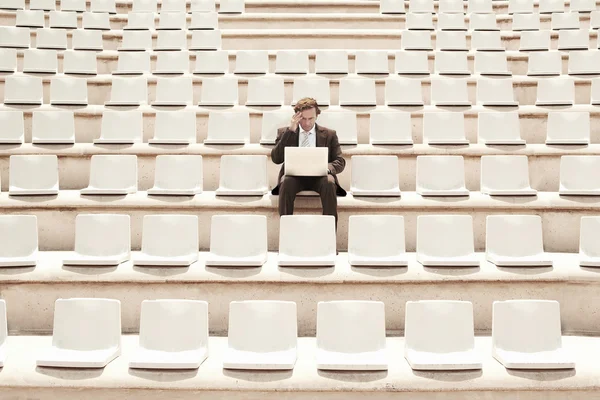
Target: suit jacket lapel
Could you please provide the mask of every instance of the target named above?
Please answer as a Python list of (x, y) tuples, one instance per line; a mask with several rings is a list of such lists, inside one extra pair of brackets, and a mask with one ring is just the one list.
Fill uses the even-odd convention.
[(299, 127), (294, 131), (294, 135), (292, 135), (292, 140), (291, 140), (293, 148), (294, 147), (299, 147), (299, 132), (300, 128)]
[(315, 130), (316, 134), (316, 147), (325, 147), (327, 146), (326, 139), (326, 135), (319, 125), (314, 125), (316, 126)]

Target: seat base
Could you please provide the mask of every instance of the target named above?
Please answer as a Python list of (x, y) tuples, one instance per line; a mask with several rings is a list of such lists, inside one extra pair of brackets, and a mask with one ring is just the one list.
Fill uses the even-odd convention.
[(32, 195), (35, 196), (39, 196), (58, 195), (59, 191), (58, 189), (27, 189), (13, 188), (9, 188), (9, 193), (8, 191), (9, 196), (28, 196)]
[(37, 263), (37, 255), (33, 255), (26, 257), (0, 257), (0, 267), (20, 267), (35, 266)]
[(552, 266), (553, 262), (551, 258), (546, 256), (543, 252), (535, 255), (519, 257), (502, 256), (491, 254), (487, 254), (486, 259), (490, 262), (498, 266), (513, 267), (526, 266), (530, 267), (543, 266)]
[(335, 252), (332, 254), (323, 256), (313, 257), (306, 257), (292, 256), (284, 254), (279, 253), (278, 260), (278, 266), (301, 267), (312, 267), (331, 266), (335, 266), (336, 256)]
[(136, 352), (131, 357), (129, 363), (129, 367), (135, 369), (196, 369), (208, 358), (208, 351), (206, 348), (177, 352), (171, 352), (151, 350), (142, 348), (138, 348)]
[(193, 196), (202, 193), (202, 188), (182, 189), (167, 189), (155, 188), (151, 188), (147, 190), (147, 195), (159, 195), (182, 196)]
[(130, 259), (130, 254), (122, 254), (111, 256), (92, 256), (84, 255), (74, 252), (67, 258), (63, 259), (63, 265), (86, 266), (115, 266), (120, 264)]
[(575, 368), (575, 363), (567, 352), (562, 348), (552, 351), (529, 353), (522, 353), (502, 350), (502, 349), (495, 348), (492, 355), (497, 360), (505, 367), (509, 369), (570, 369)]
[(72, 368), (103, 368), (109, 363), (120, 355), (120, 348), (113, 348), (104, 350), (86, 351), (82, 351), (59, 349), (54, 347), (45, 350), (42, 354), (36, 361), (36, 366), (41, 367)]
[(183, 256), (166, 257), (154, 256), (150, 255), (140, 252), (133, 257), (133, 265), (151, 266), (172, 267), (186, 267), (192, 264), (198, 260), (198, 254), (196, 253)]
[(371, 371), (384, 370), (388, 370), (388, 364), (387, 355), (385, 349), (378, 351), (363, 353), (342, 353), (326, 351), (321, 349), (316, 349), (316, 359), (317, 369), (326, 370)]
[(500, 189), (496, 189), (482, 188), (481, 191), (482, 194), (486, 194), (492, 196), (533, 196), (537, 195), (537, 190), (530, 188), (526, 189), (504, 190)]
[(138, 190), (135, 188), (111, 189), (96, 188), (92, 187), (88, 187), (80, 190), (81, 195), (125, 195), (134, 193)]
[(267, 259), (267, 252), (263, 255), (258, 256), (242, 257), (238, 257), (220, 256), (212, 253), (208, 253), (205, 260), (205, 266), (212, 266), (225, 267), (229, 266), (234, 267), (260, 267), (266, 263)]
[(245, 351), (239, 351), (229, 348), (226, 352), (223, 359), (223, 368), (228, 369), (266, 370), (290, 370), (294, 368), (296, 361), (296, 348), (285, 351), (265, 353), (257, 353)]
[(424, 266), (429, 267), (478, 267), (480, 264), (480, 260), (474, 255), (476, 254), (466, 256), (454, 257), (437, 257), (429, 256), (417, 253), (417, 261)]
[(482, 359), (474, 350), (468, 351), (460, 351), (449, 353), (436, 353), (412, 350), (408, 348), (405, 352), (405, 357), (408, 363), (413, 370), (430, 370), (434, 371), (453, 370), (469, 370), (482, 369), (483, 363)]
[(406, 254), (399, 254), (395, 256), (381, 257), (373, 257), (356, 255), (348, 252), (348, 261), (351, 266), (364, 266), (366, 267), (371, 266), (375, 267), (382, 266), (391, 266), (404, 267), (408, 265), (408, 260)]

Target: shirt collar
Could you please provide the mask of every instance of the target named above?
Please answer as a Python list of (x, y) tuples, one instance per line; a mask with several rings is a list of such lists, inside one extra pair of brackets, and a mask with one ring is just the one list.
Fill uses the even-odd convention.
[[(308, 131), (309, 137), (312, 134), (316, 134), (316, 124)], [(301, 133), (305, 131), (300, 127), (300, 131)]]

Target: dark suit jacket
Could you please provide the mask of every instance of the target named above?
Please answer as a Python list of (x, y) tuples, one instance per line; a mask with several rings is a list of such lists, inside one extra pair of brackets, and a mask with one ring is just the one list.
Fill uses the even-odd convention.
[[(315, 124), (316, 138), (316, 147), (328, 147), (328, 167), (332, 174), (337, 188), (336, 194), (339, 196), (346, 196), (346, 191), (340, 186), (336, 175), (342, 172), (345, 167), (345, 161), (343, 157), (340, 145), (335, 131)], [(274, 147), (271, 152), (271, 158), (275, 164), (284, 164), (284, 148), (289, 146), (294, 147), (298, 147), (299, 133), (299, 128), (292, 132), (288, 127), (278, 128), (277, 138)], [(284, 166), (282, 165), (278, 176), (277, 185), (272, 191), (273, 196), (279, 194), (279, 184), (284, 173)]]

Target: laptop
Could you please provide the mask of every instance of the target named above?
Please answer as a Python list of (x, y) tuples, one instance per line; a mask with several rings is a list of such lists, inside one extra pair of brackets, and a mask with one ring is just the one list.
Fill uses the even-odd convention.
[(326, 176), (328, 168), (328, 147), (285, 147), (284, 151), (285, 171), (285, 175), (290, 176)]

